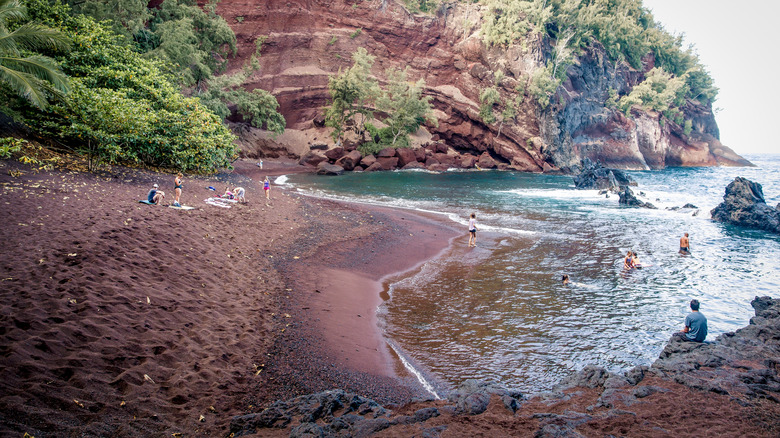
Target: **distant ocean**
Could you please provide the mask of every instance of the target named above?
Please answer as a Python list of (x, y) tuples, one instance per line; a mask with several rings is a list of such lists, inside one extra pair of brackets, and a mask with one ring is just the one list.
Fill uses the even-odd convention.
[[(592, 190), (575, 190), (572, 177), (489, 171), (456, 171), (437, 173), (414, 171), (351, 173), (335, 178), (304, 174), (279, 177), (276, 182), (314, 196), (439, 213), (463, 226), (463, 234), (442, 258), (427, 262), (418, 273), (390, 281), (378, 315), (388, 342), (431, 391), (441, 395), (469, 377), (490, 380), (529, 392), (548, 390), (563, 377), (591, 363), (617, 372), (654, 362), (673, 331), (680, 330), (691, 299), (698, 298), (709, 321), (709, 340), (746, 325), (754, 313), (749, 303), (754, 296), (777, 295), (780, 290), (780, 236), (713, 222), (709, 211), (721, 202), (727, 185), (738, 175), (762, 185), (767, 203), (773, 207), (780, 202), (780, 155), (745, 156), (758, 167), (671, 168), (660, 171), (627, 172), (640, 184), (632, 189), (660, 209), (621, 208), (616, 195), (605, 197)], [(467, 248), (467, 221), (471, 212), (476, 212), (479, 229), (477, 248)], [(622, 259), (627, 250), (635, 250), (646, 268), (624, 273)], [(677, 254), (682, 233), (689, 232), (693, 256), (683, 257)], [(564, 287), (559, 280), (566, 273), (574, 284)], [(697, 209), (670, 210), (691, 203)]]

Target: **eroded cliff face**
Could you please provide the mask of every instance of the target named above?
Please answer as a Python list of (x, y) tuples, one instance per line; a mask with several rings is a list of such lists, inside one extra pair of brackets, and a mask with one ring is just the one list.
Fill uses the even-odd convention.
[[(671, 123), (662, 124), (659, 114), (634, 111), (630, 118), (605, 106), (610, 87), (624, 93), (643, 79), (643, 72), (612, 64), (598, 47), (590, 49), (567, 71), (568, 79), (542, 111), (530, 97), (525, 96), (514, 123), (498, 126), (485, 124), (479, 116), (479, 92), (494, 84), (494, 72), (501, 71), (505, 76), (498, 86), (502, 96), (509, 96), (543, 64), (545, 55), (540, 43), (506, 49), (487, 47), (479, 37), (481, 18), (480, 6), (447, 1), (432, 15), (412, 15), (397, 0), (222, 0), (216, 9), (235, 30), (239, 45), (239, 57), (231, 62), (231, 68), (238, 69), (255, 51), (256, 38), (268, 37), (262, 47), (261, 69), (253, 75), (246, 87), (268, 89), (278, 100), (289, 130), (297, 134), (259, 141), (260, 135), (242, 136), (244, 152), (264, 154), (252, 148), (277, 149), (273, 154), (302, 155), (301, 143), (329, 141), (328, 130), (315, 123), (330, 102), (327, 78), (352, 65), (351, 54), (360, 46), (376, 57), (373, 73), (383, 81), (385, 69), (409, 67), (409, 79), (424, 78), (438, 118), (438, 126), (425, 126), (431, 135), (422, 135), (423, 141), (442, 141), (454, 152), (479, 156), (486, 151), (504, 167), (525, 171), (576, 171), (585, 157), (612, 167), (628, 169), (657, 169), (667, 166), (750, 165), (718, 141), (718, 131), (711, 110), (691, 103), (684, 111), (694, 123), (691, 135), (685, 135), (682, 128)], [(648, 60), (646, 70), (652, 68), (652, 60)]]

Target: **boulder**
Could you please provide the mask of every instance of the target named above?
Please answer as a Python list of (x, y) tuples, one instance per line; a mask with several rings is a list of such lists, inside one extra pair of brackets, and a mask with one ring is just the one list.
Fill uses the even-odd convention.
[(434, 152), (446, 154), (448, 150), (448, 146), (444, 143), (440, 142), (436, 142), (438, 143), (434, 143)]
[(379, 171), (384, 170), (381, 164), (377, 161), (375, 161), (365, 169), (366, 172)]
[(374, 155), (370, 154), (362, 158), (360, 163), (362, 167), (366, 168), (366, 169), (371, 166), (376, 162), (376, 158)]
[(653, 204), (639, 200), (633, 193), (633, 191), (629, 187), (625, 186), (619, 193), (619, 204), (624, 205), (630, 207), (639, 207), (651, 209), (658, 209)]
[(431, 156), (429, 157), (427, 157), (424, 163), (426, 168), (430, 168), (431, 166), (440, 164), (440, 163), (435, 157)]
[(359, 151), (353, 150), (337, 160), (335, 164), (342, 166), (346, 171), (351, 171), (361, 162), (362, 155)]
[(775, 233), (780, 233), (780, 209), (770, 207), (765, 201), (761, 185), (738, 176), (726, 188), (723, 202), (710, 212), (714, 220), (741, 226), (769, 231)]
[(463, 168), (473, 168), (477, 161), (476, 157), (472, 155), (465, 155), (461, 157), (460, 162), (460, 167)]
[(422, 148), (416, 148), (418, 149), (414, 149), (415, 156), (417, 161), (422, 162), (424, 162), (427, 156), (426, 153), (426, 149)]
[(396, 149), (391, 147), (389, 147), (381, 150), (377, 155), (378, 158), (384, 158), (395, 157), (396, 155)]
[(325, 156), (319, 153), (311, 151), (306, 154), (299, 159), (299, 164), (304, 165), (312, 166), (316, 166), (320, 163), (327, 160)]
[(345, 155), (345, 151), (343, 147), (338, 146), (336, 147), (326, 151), (325, 154), (329, 161), (334, 162), (340, 158)]
[(450, 393), (447, 400), (455, 405), (455, 412), (458, 414), (473, 415), (478, 415), (486, 411), (492, 396), (498, 396), (503, 402), (505, 407), (515, 413), (518, 407), (518, 403), (523, 397), (521, 391), (509, 390), (495, 384), (479, 380), (469, 379), (462, 383), (458, 388)]
[(436, 153), (434, 156), (436, 160), (440, 163), (448, 166), (449, 167), (455, 167), (457, 158), (456, 156), (445, 154), (447, 153)]
[(635, 186), (638, 184), (629, 178), (625, 173), (617, 169), (613, 169), (607, 168), (586, 158), (583, 161), (583, 168), (580, 174), (574, 178), (575, 187), (578, 189), (590, 189), (618, 191), (627, 186)]
[(398, 159), (398, 166), (404, 168), (407, 164), (418, 161), (415, 151), (409, 148), (399, 148), (396, 152)]
[(317, 165), (316, 173), (319, 175), (340, 175), (344, 173), (344, 168), (340, 166), (323, 161)]
[(413, 161), (403, 166), (402, 169), (406, 170), (411, 169), (424, 169), (425, 165), (422, 163), (417, 161)]
[(377, 163), (379, 163), (383, 170), (392, 170), (396, 168), (399, 160), (398, 157), (383, 157), (381, 156), (377, 158)]
[(496, 161), (493, 159), (487, 151), (484, 151), (479, 157), (477, 164), (480, 168), (488, 169), (492, 169), (497, 167)]

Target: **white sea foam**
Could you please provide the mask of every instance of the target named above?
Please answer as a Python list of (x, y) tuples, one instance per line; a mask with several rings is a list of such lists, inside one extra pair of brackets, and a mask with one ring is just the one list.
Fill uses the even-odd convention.
[(435, 399), (440, 400), (442, 399), (437, 393), (434, 388), (424, 377), (421, 372), (416, 369), (406, 358), (399, 348), (396, 347), (393, 342), (388, 342), (388, 343), (402, 363), (405, 368), (417, 379), (425, 390), (434, 396)]

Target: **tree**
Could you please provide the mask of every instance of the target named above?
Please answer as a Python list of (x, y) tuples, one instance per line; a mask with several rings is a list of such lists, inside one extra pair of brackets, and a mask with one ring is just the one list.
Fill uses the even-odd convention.
[(71, 15), (59, 2), (46, 0), (26, 0), (30, 6), (31, 15), (50, 25), (54, 25), (73, 40), (71, 50), (55, 55), (65, 73), (71, 77), (72, 92), (60, 101), (55, 102), (44, 112), (32, 107), (21, 108), (24, 122), (40, 135), (57, 139), (63, 145), (86, 154), (95, 161), (103, 160), (111, 163), (136, 164), (197, 172), (211, 172), (220, 167), (229, 167), (235, 156), (234, 137), (219, 117), (209, 110), (196, 98), (188, 98), (182, 95), (178, 86), (159, 61), (145, 59), (127, 45), (124, 38), (115, 34), (106, 26), (84, 15)]
[(382, 120), (388, 127), (392, 135), (391, 145), (395, 146), (400, 137), (414, 132), (426, 121), (436, 124), (429, 96), (422, 96), (422, 91), (426, 85), (423, 78), (414, 83), (407, 81), (407, 69), (402, 70), (392, 69), (387, 70), (388, 88), (384, 90), (377, 100), (377, 109), (388, 115)]
[(279, 105), (275, 97), (268, 92), (258, 88), (248, 91), (243, 86), (247, 79), (251, 69), (244, 69), (234, 74), (218, 76), (208, 81), (208, 89), (199, 96), (202, 102), (216, 114), (225, 120), (231, 113), (228, 104), (235, 104), (239, 113), (254, 127), (263, 128), (276, 134), (284, 133), (286, 122), (283, 116), (277, 110)]
[[(68, 79), (53, 59), (37, 53), (24, 56), (23, 51), (33, 52), (43, 50), (66, 50), (70, 45), (70, 40), (60, 32), (40, 24), (29, 22), (26, 8), (17, 0), (0, 0), (0, 83), (39, 109), (44, 109), (49, 105), (48, 98), (52, 96), (61, 98), (69, 89)], [(14, 20), (23, 23), (9, 32), (9, 22)]]
[(355, 126), (356, 132), (362, 139), (365, 123), (374, 117), (372, 105), (379, 94), (379, 87), (377, 81), (370, 74), (375, 57), (367, 53), (366, 49), (361, 47), (352, 55), (353, 65), (345, 71), (339, 71), (338, 75), (330, 77), (328, 86), (332, 101), (331, 106), (325, 111), (326, 126), (333, 128), (332, 136), (337, 142), (341, 139), (348, 122), (358, 116)]
[(137, 33), (143, 29), (152, 15), (149, 10), (148, 6), (149, 0), (69, 0), (68, 3), (74, 12), (90, 16), (99, 22), (110, 20), (112, 29), (115, 33), (126, 36), (129, 40)]

